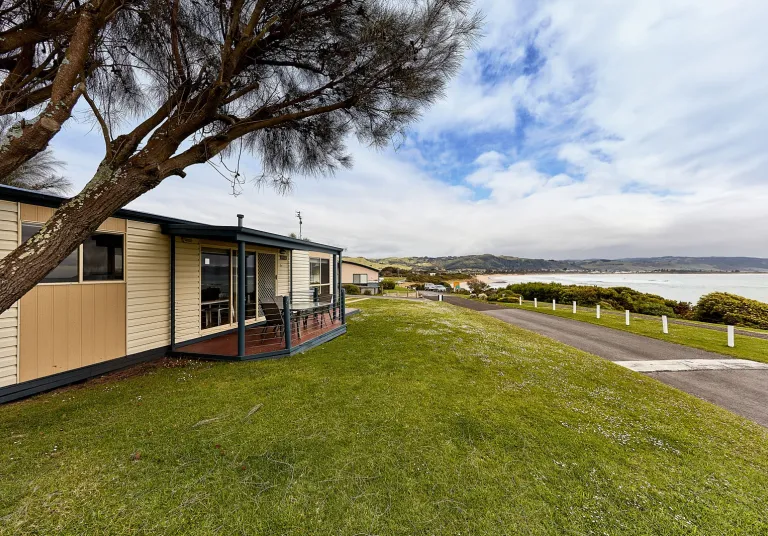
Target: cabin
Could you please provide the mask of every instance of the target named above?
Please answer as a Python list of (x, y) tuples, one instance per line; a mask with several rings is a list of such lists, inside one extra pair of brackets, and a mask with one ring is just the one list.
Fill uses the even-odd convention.
[(344, 260), (342, 263), (342, 284), (353, 284), (360, 287), (362, 294), (378, 294), (380, 291), (379, 278), (380, 280), (380, 272), (371, 267), (355, 262)]
[[(347, 332), (341, 272), (342, 248), (291, 238), (246, 227), (240, 214), (236, 225), (221, 227), (122, 209), (103, 223), (97, 231), (9, 310), (0, 315), (0, 403), (11, 401), (163, 356), (174, 356), (234, 361), (290, 356), (323, 343)], [(39, 230), (65, 198), (0, 185), (0, 259)]]

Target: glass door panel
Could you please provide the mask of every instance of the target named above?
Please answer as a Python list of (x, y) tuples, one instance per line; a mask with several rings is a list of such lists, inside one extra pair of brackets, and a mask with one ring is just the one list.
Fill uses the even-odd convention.
[(201, 257), (201, 329), (207, 329), (231, 323), (230, 285), (231, 281), (231, 257), (229, 251), (223, 250), (203, 249)]

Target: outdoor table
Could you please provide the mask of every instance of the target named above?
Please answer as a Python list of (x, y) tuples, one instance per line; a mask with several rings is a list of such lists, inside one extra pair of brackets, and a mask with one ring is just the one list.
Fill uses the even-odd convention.
[[(328, 301), (323, 301), (301, 300), (303, 301), (291, 302), (290, 307), (291, 315), (294, 316), (298, 319), (303, 319), (306, 327), (308, 316), (312, 314), (325, 309), (329, 310), (333, 303)], [(297, 336), (300, 340), (301, 336), (300, 332), (301, 326), (301, 322), (297, 322)], [(278, 305), (282, 310), (282, 304), (278, 299)]]
[[(209, 328), (212, 321), (213, 306), (226, 303), (226, 304), (230, 303), (228, 299), (220, 299), (218, 300), (202, 301), (201, 304), (205, 310), (206, 318), (206, 324)], [(219, 307), (217, 307), (218, 321), (218, 325), (221, 325), (221, 313), (222, 309)], [(205, 306), (209, 306), (206, 310)]]

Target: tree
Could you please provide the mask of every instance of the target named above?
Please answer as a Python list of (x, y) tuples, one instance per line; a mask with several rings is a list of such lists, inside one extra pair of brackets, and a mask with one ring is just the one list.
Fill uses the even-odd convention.
[(467, 285), (473, 294), (477, 294), (478, 295), (486, 291), (491, 287), (477, 278), (473, 278), (467, 282)]
[(6, 177), (45, 149), (50, 141), (70, 117), (81, 96), (92, 102), (89, 93), (103, 97), (105, 102), (117, 103), (130, 97), (137, 89), (132, 68), (121, 70), (116, 67), (125, 63), (126, 52), (119, 44), (124, 42), (132, 27), (129, 7), (141, 4), (140, 0), (92, 0), (83, 2), (68, 0), (13, 0), (8, 7), (3, 3), (0, 9), (0, 72), (5, 75), (0, 87), (0, 115), (6, 117), (39, 108), (39, 114), (33, 118), (24, 116), (6, 132), (0, 145), (0, 177)]
[(65, 194), (69, 192), (72, 186), (71, 182), (65, 177), (58, 173), (65, 163), (56, 159), (49, 148), (33, 157), (8, 175), (0, 179), (1, 184), (32, 190), (58, 194)]
[[(79, 194), (59, 208), (41, 230), (0, 262), (0, 312), (12, 305), (122, 206), (174, 175), (184, 177), (186, 167), (219, 158), (252, 152), (259, 156), (265, 171), (260, 179), (280, 189), (289, 186), (292, 173), (321, 174), (352, 164), (344, 145), (348, 134), (379, 148), (418, 117), (422, 110), (441, 96), (448, 79), (458, 71), (463, 54), (479, 32), (480, 17), (470, 11), (472, 0), (418, 0), (410, 3), (381, 0), (142, 0), (120, 10), (119, 22), (99, 34), (101, 15), (85, 12), (73, 29), (67, 54), (53, 82), (52, 94), (45, 109), (69, 106), (60, 99), (80, 88), (105, 139), (105, 155), (92, 179)], [(123, 97), (113, 92), (104, 72), (113, 73), (116, 79), (141, 80), (141, 93), (149, 95), (143, 113), (124, 133), (116, 135), (118, 123), (128, 115)], [(126, 53), (103, 56), (104, 66), (88, 74), (87, 54), (71, 77), (73, 50), (93, 49), (102, 38), (109, 38), (112, 48)], [(226, 168), (235, 184), (242, 179), (238, 167)], [(100, 94), (89, 96), (90, 86), (102, 88)], [(82, 89), (82, 78), (88, 78), (88, 88)], [(88, 30), (78, 34), (81, 23)], [(87, 14), (92, 23), (82, 22)]]

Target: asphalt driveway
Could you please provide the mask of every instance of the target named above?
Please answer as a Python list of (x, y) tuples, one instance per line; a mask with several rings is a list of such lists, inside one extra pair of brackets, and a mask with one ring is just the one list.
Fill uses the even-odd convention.
[(512, 309), (467, 299), (446, 297), (445, 301), (455, 305), (477, 310), (503, 321), (546, 336), (566, 344), (644, 373), (667, 384), (727, 409), (762, 425), (768, 428), (768, 366), (760, 363), (734, 359), (728, 356), (671, 343), (601, 326), (520, 309)]

